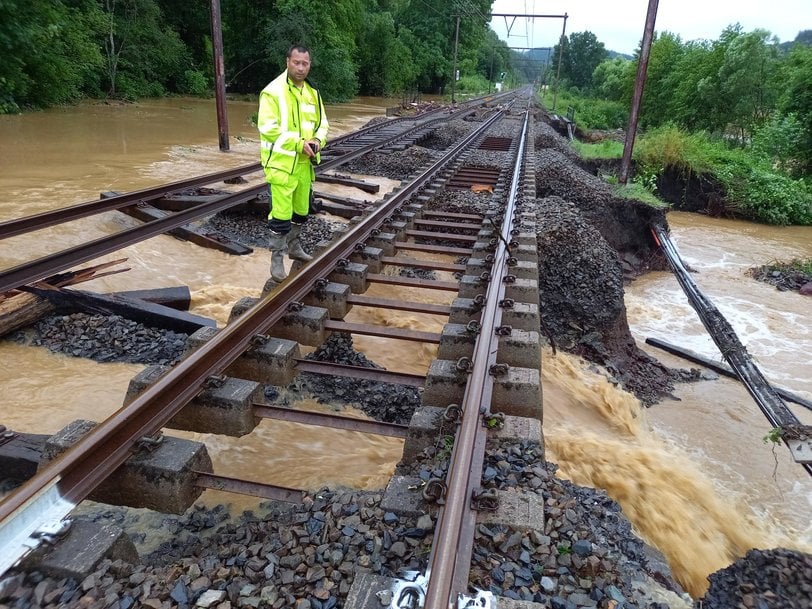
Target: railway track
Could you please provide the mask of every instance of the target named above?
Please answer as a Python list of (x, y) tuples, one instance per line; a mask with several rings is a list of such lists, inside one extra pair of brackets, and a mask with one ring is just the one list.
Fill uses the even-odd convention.
[[(469, 574), (478, 510), (495, 510), (501, 500), (496, 493), (483, 490), (481, 479), (488, 430), (501, 428), (506, 418), (529, 418), (532, 427), (540, 424), (538, 362), (538, 295), (533, 278), (535, 252), (532, 214), (523, 214), (519, 200), (534, 183), (524, 167), (531, 124), (527, 96), (495, 108), (441, 158), (353, 222), (345, 233), (324, 244), (313, 260), (257, 302), (246, 304), (223, 330), (208, 332), (192, 352), (171, 370), (158, 372), (123, 408), (82, 435), (79, 440), (0, 503), (0, 573), (7, 570), (30, 550), (32, 539), (55, 538), (68, 529), (68, 514), (84, 499), (109, 482), (140, 447), (161, 445), (160, 431), (209, 389), (223, 385), (240, 360), (276, 340), (276, 347), (299, 340), (316, 346), (333, 331), (439, 344), (439, 356), (425, 377), (309, 361), (295, 356), (288, 364), (293, 373), (332, 374), (423, 387), (424, 408), (439, 410), (456, 431), (444, 478), (430, 480), (420, 495), (436, 509), (435, 539), (423, 573), (393, 579), (389, 588), (392, 607), (493, 606), (492, 594), (469, 589)], [(140, 227), (0, 272), (1, 293), (156, 234), (255, 197), (260, 188), (250, 188)], [(0, 239), (186, 189), (258, 170), (259, 166), (249, 166), (20, 220), (0, 223)], [(402, 127), (389, 125), (349, 136), (331, 145), (339, 151), (323, 163), (322, 172), (382, 146), (408, 145), (442, 122), (477, 111), (474, 107)], [(356, 305), (448, 315), (451, 322), (439, 334), (347, 323), (341, 314)], [(250, 417), (283, 419), (402, 437), (409, 443), (409, 427), (297, 412), (251, 402)], [(197, 489), (216, 488), (294, 502), (302, 499), (301, 491), (215, 475), (204, 457), (195, 462), (203, 468), (189, 472)], [(450, 306), (364, 296), (367, 285), (375, 283), (444, 291), (458, 296)], [(429, 204), (444, 187), (458, 189), (484, 183), (489, 186), (480, 213), (452, 213)], [(460, 274), (459, 281), (400, 278), (380, 272), (386, 264)], [(484, 167), (470, 160), (479, 149), (502, 157), (501, 165)], [(423, 252), (465, 258), (466, 262), (442, 262), (418, 256)], [(380, 591), (359, 584), (355, 598)]]
[[(153, 220), (133, 228), (0, 271), (0, 294), (21, 286), (37, 281), (71, 267), (152, 237), (255, 198), (267, 190), (265, 183), (195, 205), (166, 217)], [(325, 151), (323, 161), (316, 169), (317, 177), (343, 165), (371, 151), (407, 147), (424, 135), (445, 122), (472, 114), (480, 108), (496, 104), (508, 98), (505, 94), (497, 97), (479, 98), (450, 111), (440, 109), (414, 117), (406, 117), (369, 126), (331, 141)], [(128, 193), (112, 196), (26, 217), (0, 222), (0, 240), (114, 210), (118, 210), (137, 204), (149, 203), (191, 188), (209, 185), (255, 173), (261, 170), (258, 163)]]

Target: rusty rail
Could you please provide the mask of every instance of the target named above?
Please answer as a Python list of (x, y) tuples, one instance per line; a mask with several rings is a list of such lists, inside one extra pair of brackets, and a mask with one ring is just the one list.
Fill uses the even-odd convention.
[(480, 321), (481, 331), (475, 343), (473, 362), (462, 405), (462, 420), (455, 440), (446, 481), (447, 489), (444, 505), (440, 509), (427, 571), (426, 609), (437, 609), (455, 606), (456, 597), (467, 592), (472, 549), (475, 530), (476, 514), (470, 504), (472, 493), (480, 484), (484, 458), (486, 434), (481, 417), (488, 413), (493, 383), (492, 377), (497, 351), (493, 344), (497, 339), (495, 332), (501, 321), (500, 301), (504, 292), (503, 280), (507, 272), (508, 249), (506, 245), (510, 240), (529, 118), (530, 113), (526, 111), (501, 233), (492, 268), (492, 278), (486, 294), (486, 304)]

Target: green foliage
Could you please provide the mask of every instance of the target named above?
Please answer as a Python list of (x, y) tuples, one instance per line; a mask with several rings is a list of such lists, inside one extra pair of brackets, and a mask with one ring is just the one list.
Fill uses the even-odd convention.
[(187, 69), (178, 80), (177, 85), (178, 92), (188, 95), (201, 97), (205, 96), (210, 92), (210, 88), (208, 78), (201, 72), (197, 70)]
[(738, 165), (730, 165), (719, 170), (717, 174), (727, 186), (728, 198), (739, 205), (740, 211), (746, 216), (765, 223), (782, 225), (795, 224), (807, 225), (812, 224), (812, 189), (801, 180), (795, 180), (776, 172), (766, 165), (755, 164), (745, 167)]
[(639, 124), (643, 128), (665, 124), (669, 120), (673, 95), (679, 81), (673, 67), (679, 63), (685, 51), (680, 36), (665, 32), (658, 35), (652, 43), (648, 67), (646, 84), (640, 110), (640, 119)]
[(451, 455), (454, 446), (455, 438), (453, 435), (444, 435), (439, 440), (439, 445), (436, 454), (437, 460), (441, 462), (449, 459)]
[(812, 224), (812, 189), (804, 181), (793, 179), (775, 170), (767, 160), (751, 151), (731, 147), (723, 141), (711, 139), (706, 133), (689, 134), (671, 124), (649, 132), (639, 139), (634, 156), (643, 167), (673, 167), (684, 173), (711, 174), (725, 186), (728, 204), (744, 217), (770, 224)]
[(576, 140), (572, 144), (575, 149), (582, 158), (587, 159), (618, 159), (622, 157), (623, 147), (623, 143), (611, 140), (604, 140), (598, 143), (592, 144), (586, 144)]
[(657, 197), (654, 193), (650, 185), (642, 184), (634, 180), (633, 182), (625, 185), (616, 184), (612, 190), (613, 194), (618, 197), (642, 202), (653, 207), (660, 209), (668, 207), (668, 204)]
[(675, 168), (684, 173), (702, 173), (711, 172), (714, 166), (713, 159), (718, 155), (718, 149), (704, 133), (690, 134), (671, 123), (655, 129), (651, 130), (637, 140), (634, 157), (645, 167), (670, 167)]
[[(14, 112), (25, 106), (41, 107), (74, 101), (82, 95), (86, 80), (92, 82), (91, 73), (101, 65), (101, 52), (92, 39), (98, 15), (95, 3), (36, 0), (6, 0), (0, 3), (0, 53), (4, 59), (0, 63), (0, 112)], [(86, 13), (68, 4), (85, 5)]]
[(804, 128), (794, 113), (783, 115), (775, 112), (763, 125), (755, 130), (752, 139), (752, 149), (757, 153), (763, 155), (766, 159), (780, 170), (791, 174), (794, 168), (800, 166), (802, 160), (799, 156), (801, 152), (804, 135)]
[(561, 78), (565, 79), (573, 85), (582, 89), (587, 89), (591, 87), (593, 73), (597, 66), (607, 58), (607, 52), (605, 47), (592, 32), (586, 31), (569, 34), (569, 38), (562, 38), (561, 43), (554, 47), (552, 55), (556, 62), (561, 52)]
[(556, 547), (557, 553), (559, 556), (564, 555), (572, 554), (572, 550), (571, 546), (567, 543), (559, 543)]
[(781, 428), (776, 427), (771, 429), (762, 439), (765, 444), (771, 443), (776, 444), (780, 444), (781, 440)]
[(812, 85), (812, 47), (799, 44), (795, 44), (777, 73), (777, 82), (780, 92), (777, 109), (785, 115), (794, 114), (801, 126), (803, 134), (794, 155), (799, 161), (799, 165), (793, 172), (800, 176), (812, 174)]
[(592, 76), (593, 90), (596, 96), (602, 99), (620, 102), (628, 103), (631, 97), (634, 82), (636, 65), (627, 59), (618, 57), (601, 62), (595, 69)]
[[(584, 129), (614, 129), (625, 128), (628, 121), (628, 108), (619, 102), (588, 98), (576, 95), (568, 91), (558, 91), (556, 103), (556, 111), (563, 114), (565, 108), (571, 106), (576, 109), (575, 119), (577, 124)], [(552, 108), (555, 92), (550, 89), (546, 89), (539, 94), (541, 103), (548, 108)]]
[(460, 92), (464, 92), (472, 94), (484, 94), (488, 91), (490, 83), (485, 77), (479, 74), (474, 74), (462, 77), (456, 84), (456, 90)]
[(357, 46), (358, 50), (359, 78), (360, 87), (368, 94), (389, 96), (407, 90), (413, 83), (417, 74), (417, 70), (409, 46), (398, 36), (393, 16), (388, 11), (376, 14), (372, 14), (362, 25)]

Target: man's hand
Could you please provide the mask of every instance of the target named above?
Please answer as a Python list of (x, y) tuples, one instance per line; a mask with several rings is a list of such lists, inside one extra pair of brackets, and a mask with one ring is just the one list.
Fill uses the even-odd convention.
[(309, 158), (314, 158), (320, 150), (320, 142), (314, 139), (312, 140), (306, 141), (303, 147), (303, 151)]

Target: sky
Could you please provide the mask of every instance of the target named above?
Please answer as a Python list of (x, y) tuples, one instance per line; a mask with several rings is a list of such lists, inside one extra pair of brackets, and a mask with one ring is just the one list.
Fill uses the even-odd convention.
[[(727, 25), (740, 23), (746, 33), (755, 29), (766, 29), (783, 42), (794, 40), (799, 31), (812, 28), (812, 0), (659, 0), (655, 28), (657, 32), (667, 31), (680, 35), (683, 41), (701, 39), (716, 40)], [(511, 13), (557, 15), (567, 14), (566, 33), (590, 31), (610, 50), (633, 55), (642, 37), (649, 0), (494, 0), (492, 13)], [(563, 18), (543, 18), (535, 19), (494, 17), (490, 27), (511, 47), (552, 47), (557, 43), (562, 31)]]

